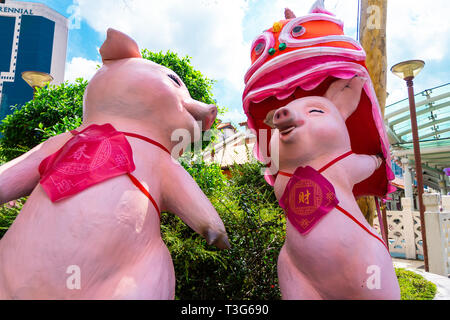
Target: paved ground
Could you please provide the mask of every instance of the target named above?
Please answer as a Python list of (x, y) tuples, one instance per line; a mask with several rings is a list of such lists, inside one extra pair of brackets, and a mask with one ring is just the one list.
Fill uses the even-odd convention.
[(437, 287), (437, 293), (434, 300), (450, 300), (450, 278), (430, 273), (424, 271), (424, 262), (420, 260), (409, 260), (403, 259), (393, 258), (393, 263), (396, 268), (404, 268), (412, 271), (422, 276), (429, 281), (434, 283)]

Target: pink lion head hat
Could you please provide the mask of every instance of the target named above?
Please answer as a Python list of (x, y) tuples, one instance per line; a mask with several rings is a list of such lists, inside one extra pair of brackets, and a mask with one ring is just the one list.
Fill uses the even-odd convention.
[[(255, 147), (256, 158), (266, 163), (270, 162), (270, 153), (260, 151), (263, 146), (267, 151), (270, 137), (265, 142), (259, 141), (259, 129), (272, 129), (264, 122), (268, 113), (286, 105), (292, 101), (307, 96), (323, 96), (332, 82), (338, 79), (349, 79), (357, 75), (368, 79), (365, 83), (359, 105), (356, 110), (346, 121), (353, 152), (360, 154), (382, 154), (387, 161), (372, 176), (356, 185), (353, 190), (355, 197), (372, 195), (384, 198), (395, 189), (389, 182), (395, 178), (391, 168), (388, 139), (375, 92), (365, 63), (366, 55), (360, 44), (344, 34), (342, 22), (324, 8), (324, 0), (318, 0), (313, 6), (309, 14), (302, 17), (296, 17), (290, 10), (286, 10), (286, 20), (277, 21), (253, 41), (251, 48), (251, 58), (252, 64), (245, 75), (245, 87), (243, 95), (243, 107), (248, 119), (248, 126), (257, 132), (258, 141)], [(266, 180), (272, 185), (274, 180), (273, 175), (267, 175)], [(262, 155), (267, 153), (268, 159)]]

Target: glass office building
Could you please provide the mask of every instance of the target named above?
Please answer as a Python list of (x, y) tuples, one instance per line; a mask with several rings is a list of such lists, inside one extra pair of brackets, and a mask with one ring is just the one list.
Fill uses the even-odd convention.
[(33, 98), (33, 90), (21, 77), (22, 71), (38, 71), (50, 74), (54, 79), (53, 84), (63, 83), (66, 58), (68, 27), (68, 19), (43, 4), (29, 2), (0, 0), (0, 120), (12, 112), (11, 106), (23, 104)]

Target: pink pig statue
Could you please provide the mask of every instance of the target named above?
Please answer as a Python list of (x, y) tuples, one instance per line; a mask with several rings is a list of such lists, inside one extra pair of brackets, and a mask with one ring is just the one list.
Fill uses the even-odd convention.
[(324, 8), (324, 0), (318, 0), (313, 6), (309, 14), (298, 18), (289, 8), (285, 12), (285, 20), (277, 21), (254, 40), (251, 49), (251, 65), (245, 76), (245, 89), (243, 95), (243, 107), (248, 119), (249, 128), (255, 130), (258, 139), (255, 150), (256, 157), (268, 165), (266, 179), (274, 188), (276, 196), (287, 217), (287, 231), (286, 240), (278, 258), (278, 278), (283, 299), (400, 299), (400, 291), (387, 245), (377, 232), (367, 223), (356, 202), (356, 197), (369, 195), (384, 199), (394, 189), (390, 182), (394, 178), (389, 159), (389, 143), (377, 100), (365, 62), (365, 52), (358, 42), (344, 34), (343, 23)]
[(287, 213), (287, 234), (286, 241), (279, 255), (278, 268), (279, 281), (282, 294), (284, 299), (400, 299), (399, 287), (389, 252), (384, 242), (374, 229), (368, 224), (359, 208), (352, 191), (354, 186), (372, 175), (382, 164), (382, 158), (375, 155), (353, 154), (351, 150), (350, 138), (344, 122), (357, 107), (365, 79), (357, 77), (349, 80), (338, 80), (332, 84), (324, 97), (314, 96), (298, 99), (277, 110), (273, 116), (273, 124), (277, 129), (272, 137), (271, 145), (278, 143), (279, 155), (279, 170), (274, 186), (276, 196)]
[[(211, 127), (217, 113), (217, 108), (192, 99), (185, 85), (173, 71), (142, 58), (135, 40), (118, 31), (108, 28), (106, 40), (100, 49), (103, 65), (89, 83), (84, 96), (83, 113), (83, 125), (76, 130), (53, 137), (21, 156), (0, 167), (0, 203), (30, 195), (21, 212), (0, 242), (0, 299), (174, 299), (175, 275), (170, 253), (161, 238), (159, 211), (173, 212), (211, 244), (221, 249), (229, 248), (227, 234), (222, 221), (208, 199), (189, 175), (169, 153), (179, 142), (170, 140), (172, 132), (177, 129), (187, 130), (194, 137), (200, 122), (205, 130)], [(185, 147), (193, 141), (183, 141)]]

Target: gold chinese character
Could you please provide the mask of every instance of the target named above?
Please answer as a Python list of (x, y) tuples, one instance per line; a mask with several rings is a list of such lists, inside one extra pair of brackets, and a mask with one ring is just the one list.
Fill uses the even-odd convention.
[(309, 205), (310, 204), (309, 202), (309, 198), (310, 194), (308, 190), (307, 189), (306, 193), (302, 192), (299, 195), (299, 202), (302, 203)]

